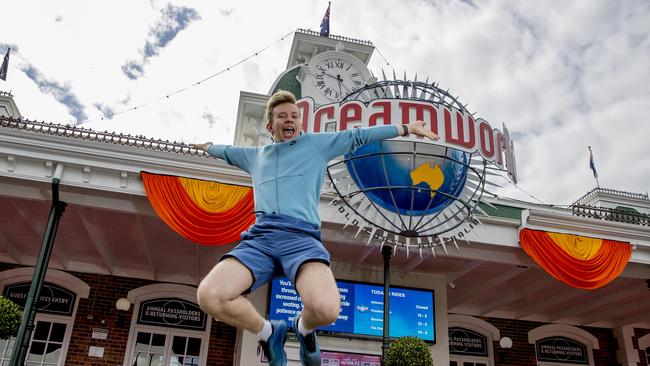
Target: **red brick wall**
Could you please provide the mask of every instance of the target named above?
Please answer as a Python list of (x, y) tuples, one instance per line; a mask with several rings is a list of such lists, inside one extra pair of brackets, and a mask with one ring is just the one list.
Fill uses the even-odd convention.
[[(535, 348), (534, 344), (529, 344), (528, 339), (528, 332), (540, 326), (547, 325), (545, 323), (492, 318), (481, 318), (499, 329), (502, 337), (505, 336), (510, 337), (513, 341), (513, 347), (508, 350), (501, 351), (498, 341), (494, 342), (493, 347), (495, 351), (495, 366), (528, 366), (536, 364)], [(593, 351), (595, 366), (614, 366), (619, 365), (616, 356), (616, 352), (618, 349), (618, 343), (611, 329), (587, 327), (578, 327), (588, 332), (597, 338), (599, 342), (600, 349)]]
[[(131, 311), (119, 315), (114, 303), (121, 297), (126, 297), (129, 290), (159, 282), (112, 276), (76, 273), (69, 273), (88, 284), (91, 288), (88, 299), (80, 299), (65, 363), (71, 365), (122, 365), (126, 350), (131, 317)], [(223, 323), (213, 320), (209, 345), (207, 365), (212, 366), (229, 366), (233, 364), (236, 335), (236, 329)], [(93, 328), (103, 328), (108, 329), (108, 340), (91, 339)], [(89, 346), (104, 347), (104, 358), (88, 357)], [(0, 263), (0, 271), (18, 267), (9, 265)], [(121, 327), (119, 317), (123, 318), (123, 327)], [(92, 319), (87, 318), (92, 314)]]
[[(124, 320), (124, 328), (120, 327), (117, 311), (114, 304), (118, 298), (125, 297), (129, 290), (158, 282), (153, 281), (102, 275), (71, 273), (85, 282), (92, 288), (88, 299), (80, 299), (68, 352), (66, 364), (75, 365), (121, 365), (125, 354), (131, 315), (131, 311), (121, 315)], [(481, 318), (499, 328), (502, 336), (509, 336), (513, 341), (513, 348), (502, 352), (497, 340), (494, 344), (496, 366), (528, 366), (536, 364), (534, 345), (528, 343), (528, 332), (546, 323), (491, 318)], [(236, 329), (220, 322), (213, 321), (209, 344), (207, 365), (212, 366), (233, 365), (236, 337)], [(614, 366), (619, 365), (616, 359), (618, 343), (611, 329), (587, 327), (580, 327), (598, 338), (600, 349), (594, 351), (595, 366)], [(107, 340), (91, 339), (92, 328), (107, 328), (109, 332)], [(87, 355), (90, 346), (104, 347), (104, 358), (92, 358)], [(636, 348), (638, 348), (638, 338), (650, 333), (650, 329), (635, 329), (633, 341)], [(641, 361), (637, 366), (649, 366), (645, 361), (644, 351), (639, 350)], [(0, 272), (17, 266), (0, 263)], [(86, 319), (90, 313), (94, 296), (94, 304), (92, 312), (93, 319)]]

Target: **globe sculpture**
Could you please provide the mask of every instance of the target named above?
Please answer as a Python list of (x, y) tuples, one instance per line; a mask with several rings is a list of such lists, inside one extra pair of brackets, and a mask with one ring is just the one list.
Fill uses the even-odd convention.
[[(466, 152), (429, 142), (397, 139), (372, 143), (361, 147), (328, 166), (329, 186), (334, 190), (338, 197), (335, 203), (340, 205), (339, 211), (352, 212), (347, 217), (373, 238), (395, 245), (423, 247), (434, 247), (452, 242), (457, 245), (453, 234), (444, 235), (464, 224), (475, 221), (473, 216), (484, 190), (487, 164), (480, 155)], [(423, 100), (465, 112), (465, 107), (449, 94), (430, 83), (393, 80), (385, 80), (362, 88), (347, 96), (344, 101), (354, 100), (366, 103), (376, 99), (405, 98)]]

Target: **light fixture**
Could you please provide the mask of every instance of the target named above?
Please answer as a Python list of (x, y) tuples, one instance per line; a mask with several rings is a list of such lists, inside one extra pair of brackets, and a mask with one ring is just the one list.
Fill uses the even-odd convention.
[(512, 348), (513, 344), (513, 342), (511, 338), (507, 337), (502, 337), (499, 342), (500, 347), (503, 349), (508, 349)]
[(116, 301), (115, 306), (117, 310), (126, 311), (128, 311), (130, 308), (131, 304), (129, 300), (125, 298), (121, 298)]
[(449, 282), (448, 285), (451, 289), (456, 289), (457, 286), (456, 286), (454, 282)]

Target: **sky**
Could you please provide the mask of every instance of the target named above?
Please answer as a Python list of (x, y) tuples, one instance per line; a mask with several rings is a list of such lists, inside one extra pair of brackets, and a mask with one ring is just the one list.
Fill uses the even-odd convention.
[[(504, 179), (497, 181), (504, 187), (491, 190), (501, 196), (548, 204), (568, 205), (597, 185), (589, 165), (589, 145), (592, 149), (601, 187), (647, 194), (650, 183), (650, 124), (643, 119), (650, 115), (650, 2), (643, 0), (522, 1), (334, 0), (331, 5), (329, 33), (372, 42), (376, 49), (368, 65), (376, 76), (382, 71), (438, 82), (440, 87), (456, 94), (472, 113), (498, 127), (505, 123), (514, 139), (519, 181), (516, 187)], [(11, 47), (7, 82), (0, 80), (0, 90), (11, 91), (23, 118), (183, 142), (232, 143), (240, 91), (268, 94), (276, 78), (285, 70), (295, 29), (318, 30), (328, 4), (327, 0), (225, 1), (39, 1), (25, 0), (3, 7), (0, 46), (2, 55)]]

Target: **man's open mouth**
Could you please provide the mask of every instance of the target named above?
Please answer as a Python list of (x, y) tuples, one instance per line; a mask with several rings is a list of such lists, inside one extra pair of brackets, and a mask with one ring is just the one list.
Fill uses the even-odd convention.
[(285, 135), (293, 135), (295, 132), (295, 128), (291, 127), (286, 127), (282, 130)]

